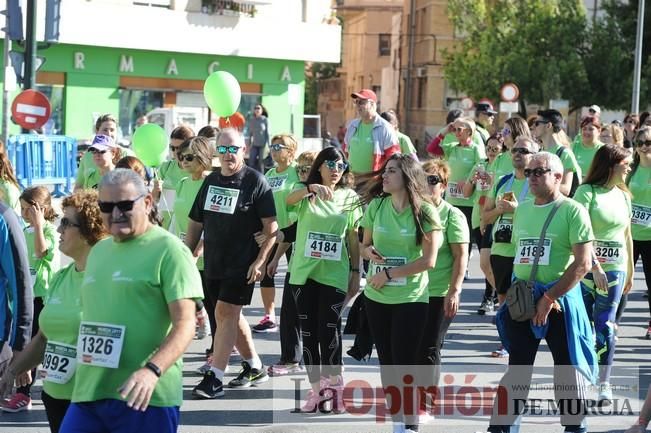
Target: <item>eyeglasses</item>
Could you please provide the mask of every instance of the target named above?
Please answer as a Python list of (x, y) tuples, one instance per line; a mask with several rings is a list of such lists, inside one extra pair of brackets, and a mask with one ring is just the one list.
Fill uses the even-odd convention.
[(511, 149), (511, 153), (514, 154), (518, 153), (521, 155), (535, 154), (532, 152), (525, 148), (519, 147), (515, 147)]
[(227, 152), (231, 154), (235, 154), (239, 151), (240, 147), (236, 146), (217, 146), (217, 152), (220, 154), (226, 154)]
[(540, 126), (538, 125), (550, 123), (550, 121), (546, 120), (537, 120), (534, 122), (535, 126)]
[(312, 166), (308, 165), (297, 166), (297, 171), (302, 174), (310, 173), (311, 167)]
[(192, 154), (185, 154), (183, 155), (179, 154), (178, 157), (179, 161), (181, 161), (192, 162), (196, 157), (196, 155)]
[(170, 150), (173, 152), (177, 152), (180, 148), (180, 146), (177, 146), (169, 145)]
[(538, 178), (542, 176), (543, 174), (551, 172), (551, 169), (538, 167), (539, 168), (531, 169), (525, 169), (524, 172), (525, 177), (531, 177), (532, 175)]
[(637, 141), (635, 142), (635, 146), (639, 147), (646, 146), (651, 146), (651, 140), (648, 140), (644, 141)]
[(510, 136), (511, 134), (511, 129), (507, 127), (504, 127), (501, 132), (503, 136)]
[(277, 144), (272, 144), (270, 145), (270, 149), (277, 152), (282, 150), (288, 148), (288, 147), (282, 144), (279, 144), (275, 143)]
[(65, 217), (62, 217), (60, 221), (60, 226), (62, 230), (65, 230), (70, 227), (79, 227), (81, 226), (77, 223), (72, 222), (69, 218)]
[(100, 150), (96, 148), (92, 147), (88, 149), (89, 151), (90, 152), (94, 154), (101, 154), (101, 155), (105, 154), (108, 150)]
[(442, 182), (442, 179), (437, 175), (428, 175), (427, 177), (427, 181), (429, 185), (434, 186)]
[(501, 150), (501, 148), (500, 147), (496, 147), (490, 146), (485, 149), (489, 152), (500, 152)]
[(119, 211), (123, 213), (132, 210), (135, 202), (144, 197), (145, 197), (145, 194), (141, 194), (133, 200), (127, 200), (116, 202), (112, 202), (98, 201), (99, 208), (102, 213), (112, 213), (114, 208), (117, 207)]
[(329, 160), (325, 162), (326, 166), (331, 170), (344, 171), (348, 168), (348, 164), (344, 162), (340, 162)]

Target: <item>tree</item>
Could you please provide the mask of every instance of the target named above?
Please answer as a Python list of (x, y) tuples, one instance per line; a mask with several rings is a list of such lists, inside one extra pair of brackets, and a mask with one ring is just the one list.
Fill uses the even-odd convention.
[(336, 70), (338, 64), (324, 63), (307, 63), (305, 73), (306, 78), (305, 83), (304, 113), (318, 113), (318, 80), (333, 77), (337, 75)]
[(548, 104), (549, 99), (563, 98), (569, 99), (574, 107), (594, 102), (586, 98), (589, 82), (581, 56), (581, 51), (585, 45), (587, 24), (583, 3), (579, 0), (479, 0), (471, 2), (464, 0), (449, 0), (448, 7), (449, 16), (458, 31), (466, 35), (453, 52), (445, 52), (445, 77), (453, 88), (465, 92), (475, 99), (486, 97), (498, 99), (500, 86), (506, 82), (515, 82), (520, 89), (521, 112), (524, 112), (524, 103)]

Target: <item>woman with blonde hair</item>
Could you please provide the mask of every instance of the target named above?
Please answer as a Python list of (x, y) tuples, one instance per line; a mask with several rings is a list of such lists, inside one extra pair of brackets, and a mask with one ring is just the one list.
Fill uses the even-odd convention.
[(619, 146), (624, 147), (624, 133), (623, 129), (613, 123), (609, 124), (603, 125), (600, 133), (599, 139), (602, 143), (607, 144), (614, 144)]
[(20, 194), (19, 185), (15, 175), (13, 167), (7, 154), (5, 143), (0, 140), (0, 200), (4, 201), (11, 208), (20, 216), (20, 205), (19, 198)]

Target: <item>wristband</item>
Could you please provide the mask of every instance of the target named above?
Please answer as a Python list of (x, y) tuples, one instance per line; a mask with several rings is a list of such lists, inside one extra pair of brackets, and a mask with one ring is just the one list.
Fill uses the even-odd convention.
[(160, 368), (157, 365), (150, 361), (148, 361), (144, 366), (144, 367), (153, 372), (156, 376), (160, 378), (162, 374), (162, 372)]
[(388, 268), (384, 268), (384, 270), (385, 274), (389, 281), (393, 280), (392, 279), (391, 274), (390, 276), (389, 270)]
[(359, 268), (351, 268), (351, 272), (355, 272), (359, 273), (360, 272)]
[(543, 296), (553, 304), (556, 301), (548, 295), (546, 291), (545, 293), (544, 291)]

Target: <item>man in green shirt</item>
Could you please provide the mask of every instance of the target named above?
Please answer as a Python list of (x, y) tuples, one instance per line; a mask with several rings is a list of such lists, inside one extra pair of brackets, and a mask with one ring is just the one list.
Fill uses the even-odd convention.
[(140, 176), (132, 170), (116, 169), (104, 176), (99, 187), (99, 206), (103, 221), (111, 237), (97, 243), (89, 255), (81, 288), (82, 316), (77, 345), (77, 371), (72, 401), (61, 428), (62, 432), (96, 432), (98, 425), (103, 425), (106, 431), (152, 431), (173, 433), (177, 431), (182, 394), (182, 355), (194, 336), (195, 300), (202, 298), (201, 279), (190, 252), (178, 238), (148, 221), (153, 199)]
[[(554, 360), (554, 386), (556, 403), (560, 413), (560, 424), (565, 427), (565, 432), (586, 433), (582, 382), (576, 373), (581, 373), (594, 383), (597, 374), (596, 355), (592, 346), (592, 330), (583, 302), (579, 283), (591, 267), (592, 242), (594, 238), (588, 214), (584, 207), (559, 193), (564, 170), (561, 161), (555, 154), (540, 152), (532, 157), (529, 166), (525, 171), (534, 200), (524, 201), (515, 211), (513, 225), (513, 242), (515, 246), (514, 273), (518, 280), (529, 280), (534, 260), (538, 257), (538, 269), (533, 278), (533, 292), (536, 314), (531, 320), (517, 321), (512, 319), (508, 308), (502, 308), (496, 318), (502, 340), (509, 353), (509, 367), (498, 387), (505, 391), (496, 397), (488, 431), (492, 433), (511, 432), (511, 426), (519, 425), (522, 404), (527, 401), (534, 363), (541, 339), (545, 338)], [(544, 224), (553, 208), (560, 204), (546, 231), (542, 247), (538, 248), (539, 240)]]
[(491, 104), (486, 102), (481, 102), (477, 104), (475, 112), (475, 121), (477, 126), (476, 130), (480, 135), (482, 139), (484, 145), (486, 144), (490, 135), (489, 130), (494, 121), (495, 117), (497, 113), (493, 108)]
[(564, 121), (562, 115), (559, 111), (552, 109), (538, 111), (538, 116), (535, 122), (533, 133), (537, 139), (541, 141), (543, 150), (556, 154), (561, 160), (564, 170), (560, 191), (565, 196), (572, 197), (582, 178), (583, 173), (572, 150), (567, 146), (561, 143), (567, 140), (567, 136), (563, 130), (563, 125)]

